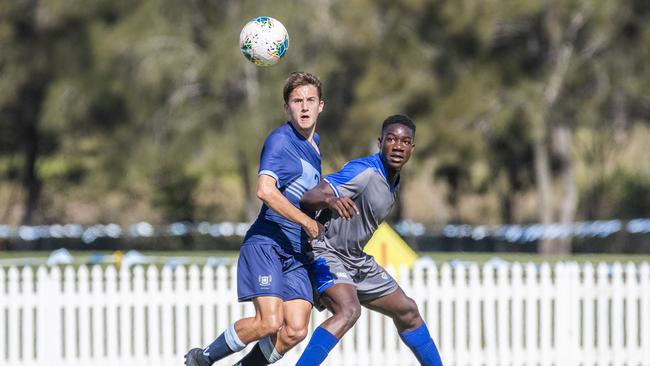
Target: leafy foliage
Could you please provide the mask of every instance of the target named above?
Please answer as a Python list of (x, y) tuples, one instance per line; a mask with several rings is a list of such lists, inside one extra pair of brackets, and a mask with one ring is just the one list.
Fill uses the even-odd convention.
[[(103, 221), (251, 219), (260, 205), (253, 194), (261, 142), (269, 131), (284, 121), (281, 92), (283, 81), (291, 70), (314, 71), (324, 81), (325, 110), (319, 121), (325, 174), (349, 159), (374, 152), (381, 122), (388, 114), (407, 113), (418, 123), (416, 156), (405, 173), (420, 184), (406, 184), (401, 214), (428, 223), (533, 220), (537, 213), (530, 199), (538, 189), (535, 141), (549, 148), (551, 181), (556, 186), (567, 169), (575, 169), (575, 185), (581, 190), (577, 217), (648, 216), (650, 205), (639, 205), (636, 196), (649, 197), (650, 156), (644, 142), (632, 133), (648, 135), (650, 116), (650, 8), (641, 0), (485, 1), (453, 0), (349, 1), (192, 1), (147, 0), (138, 2), (29, 0), (0, 2), (0, 199), (8, 209), (0, 212), (0, 222)], [(288, 53), (278, 65), (259, 69), (244, 60), (237, 46), (238, 31), (251, 17), (270, 15), (284, 22), (292, 39)], [(571, 49), (555, 103), (544, 105), (545, 91), (563, 46)], [(557, 127), (567, 127), (574, 139), (566, 142), (553, 133)], [(555, 192), (551, 209), (559, 210), (562, 194)], [(485, 207), (478, 211), (473, 203), (478, 198)], [(442, 202), (441, 210), (426, 209)]]

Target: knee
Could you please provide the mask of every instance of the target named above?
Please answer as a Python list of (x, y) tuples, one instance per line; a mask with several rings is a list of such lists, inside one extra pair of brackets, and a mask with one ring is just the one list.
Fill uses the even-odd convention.
[(272, 315), (259, 319), (259, 323), (257, 327), (260, 333), (260, 337), (264, 337), (273, 335), (279, 331), (283, 324), (283, 320), (281, 316), (277, 315)]
[(417, 305), (413, 299), (408, 298), (403, 309), (399, 313), (395, 314), (394, 319), (395, 323), (397, 323), (399, 328), (410, 329), (414, 328), (419, 325), (422, 321)]
[(283, 335), (284, 341), (288, 346), (292, 347), (296, 345), (306, 338), (307, 334), (307, 327), (306, 325), (302, 327), (290, 326), (285, 325), (285, 330), (280, 334), (284, 333)]
[(346, 328), (351, 328), (356, 323), (359, 318), (361, 314), (361, 307), (359, 303), (355, 304), (350, 304), (350, 305), (340, 309), (335, 315), (344, 321)]

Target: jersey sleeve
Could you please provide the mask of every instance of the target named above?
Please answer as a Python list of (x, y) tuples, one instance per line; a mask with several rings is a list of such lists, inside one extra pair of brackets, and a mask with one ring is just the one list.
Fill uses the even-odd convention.
[(355, 198), (361, 193), (368, 183), (369, 174), (362, 174), (372, 168), (365, 164), (356, 161), (352, 161), (344, 165), (342, 169), (325, 177), (324, 179), (330, 186), (337, 197), (348, 197)]
[(287, 159), (286, 146), (289, 142), (287, 138), (281, 134), (271, 134), (266, 140), (262, 149), (260, 160), (260, 167), (257, 175), (268, 175), (272, 177), (276, 180), (276, 187), (280, 188), (287, 184), (290, 168), (288, 165), (292, 159)]

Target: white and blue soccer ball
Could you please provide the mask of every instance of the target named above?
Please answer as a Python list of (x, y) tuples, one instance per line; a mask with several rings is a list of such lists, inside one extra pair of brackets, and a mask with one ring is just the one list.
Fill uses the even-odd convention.
[(262, 16), (250, 20), (243, 28), (240, 34), (239, 44), (242, 52), (249, 61), (259, 66), (268, 66), (276, 64), (286, 53), (289, 47), (289, 36), (283, 24), (277, 20), (270, 17)]

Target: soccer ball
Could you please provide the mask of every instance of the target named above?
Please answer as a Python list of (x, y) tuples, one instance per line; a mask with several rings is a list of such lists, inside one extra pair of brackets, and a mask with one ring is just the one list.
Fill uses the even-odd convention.
[(247, 59), (256, 65), (261, 66), (268, 66), (276, 64), (284, 55), (289, 47), (289, 36), (283, 24), (274, 18), (262, 16), (253, 19), (244, 26), (240, 34), (239, 44), (242, 52)]

